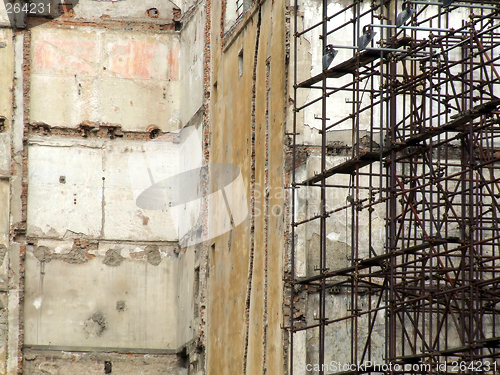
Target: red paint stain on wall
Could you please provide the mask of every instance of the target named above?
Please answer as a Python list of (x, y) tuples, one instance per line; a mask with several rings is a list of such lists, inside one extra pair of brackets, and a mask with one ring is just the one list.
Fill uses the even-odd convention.
[[(116, 76), (127, 79), (166, 80), (179, 81), (179, 57), (180, 51), (179, 44), (176, 40), (169, 46), (158, 41), (151, 42), (125, 39), (119, 42), (109, 43), (105, 46), (99, 45), (98, 39), (94, 37), (88, 38), (62, 38), (55, 35), (45, 34), (35, 42), (34, 59), (34, 72), (65, 75), (86, 75), (95, 76), (103, 74), (107, 76)], [(102, 62), (101, 55), (106, 56)], [(102, 49), (106, 50), (101, 54)]]
[(125, 44), (115, 44), (111, 47), (110, 56), (109, 67), (112, 72), (124, 78), (135, 79), (152, 79), (165, 80), (169, 78), (173, 80), (178, 80), (178, 71), (179, 49), (174, 42), (175, 48), (168, 49), (164, 44), (147, 42), (134, 40), (130, 40)]
[(95, 40), (91, 40), (72, 38), (64, 39), (48, 34), (44, 34), (40, 39), (35, 42), (35, 49), (33, 65), (35, 69), (35, 73), (51, 73), (67, 75), (75, 74), (84, 75), (97, 75), (96, 67), (99, 49)]
[(180, 48), (179, 43), (174, 42), (169, 52), (168, 61), (170, 76), (169, 78), (173, 81), (178, 81), (179, 79), (179, 64)]

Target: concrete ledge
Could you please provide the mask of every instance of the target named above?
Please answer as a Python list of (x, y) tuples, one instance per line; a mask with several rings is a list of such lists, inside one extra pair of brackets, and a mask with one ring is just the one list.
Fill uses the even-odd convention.
[(39, 351), (54, 351), (61, 352), (59, 351), (72, 352), (108, 352), (115, 353), (138, 354), (169, 354), (167, 355), (177, 354), (181, 353), (185, 346), (177, 349), (158, 349), (136, 348), (126, 348), (106, 347), (64, 346), (38, 345), (26, 345), (22, 348), (29, 349)]

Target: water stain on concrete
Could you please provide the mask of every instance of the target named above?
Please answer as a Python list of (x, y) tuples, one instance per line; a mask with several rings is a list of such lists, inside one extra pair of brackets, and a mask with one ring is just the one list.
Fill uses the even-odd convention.
[(52, 250), (45, 246), (38, 246), (33, 250), (33, 254), (38, 261), (47, 263), (52, 260), (57, 259), (61, 260), (67, 263), (74, 264), (82, 264), (88, 262), (90, 259), (85, 248), (78, 247), (74, 247), (69, 253), (65, 254), (61, 254), (53, 253)]
[(104, 264), (111, 267), (115, 267), (120, 266), (125, 259), (121, 254), (121, 249), (117, 248), (113, 248), (115, 249), (110, 249), (107, 251), (105, 256), (103, 260), (103, 264)]
[(104, 314), (100, 311), (93, 313), (85, 322), (84, 329), (87, 337), (100, 337), (104, 333), (107, 328), (107, 323)]
[(51, 259), (51, 252), (49, 248), (45, 246), (38, 246), (34, 249), (33, 253), (36, 258), (41, 262), (49, 262)]
[(127, 308), (126, 309), (126, 305), (125, 301), (121, 300), (119, 301), (117, 301), (116, 306), (116, 310), (119, 312), (124, 312)]
[(148, 245), (145, 249), (146, 256), (148, 261), (151, 265), (158, 266), (161, 262), (161, 253), (160, 255), (159, 249), (157, 245)]
[(81, 264), (86, 263), (89, 259), (87, 256), (87, 252), (85, 249), (81, 248), (74, 248), (67, 254), (62, 255), (61, 258), (64, 261), (71, 264)]

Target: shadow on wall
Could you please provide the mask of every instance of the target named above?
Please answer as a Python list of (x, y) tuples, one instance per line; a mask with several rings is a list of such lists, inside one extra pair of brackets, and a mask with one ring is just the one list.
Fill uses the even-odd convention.
[[(164, 168), (163, 164), (168, 163), (167, 152), (171, 153), (172, 142), (161, 137), (145, 143), (141, 151), (133, 152), (129, 158), (130, 180), (137, 206), (142, 209), (151, 210), (169, 211), (175, 225), (181, 247), (186, 247), (209, 240), (229, 231), (244, 221), (248, 215), (248, 204), (242, 175), (239, 167), (233, 164), (219, 163), (204, 164), (202, 149), (197, 130), (193, 125), (182, 130), (179, 134), (176, 150), (178, 154), (179, 165), (176, 174), (172, 174), (172, 168)], [(208, 230), (202, 227), (206, 217), (212, 218)], [(204, 203), (205, 198), (209, 201)]]

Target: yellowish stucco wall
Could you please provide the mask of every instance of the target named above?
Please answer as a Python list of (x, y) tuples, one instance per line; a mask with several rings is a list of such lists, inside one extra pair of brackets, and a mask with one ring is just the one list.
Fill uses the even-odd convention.
[[(231, 163), (240, 167), (247, 191), (249, 214), (246, 220), (230, 232), (214, 239), (210, 247), (209, 300), (207, 335), (207, 374), (283, 374), (282, 289), (282, 257), (284, 246), (283, 198), (283, 126), (285, 119), (285, 4), (282, 0), (272, 1), (268, 0), (252, 6), (236, 26), (221, 38), (221, 3), (212, 2), (212, 41), (211, 136), (210, 161), (218, 163)], [(243, 57), (242, 72), (238, 62), (241, 53)]]

